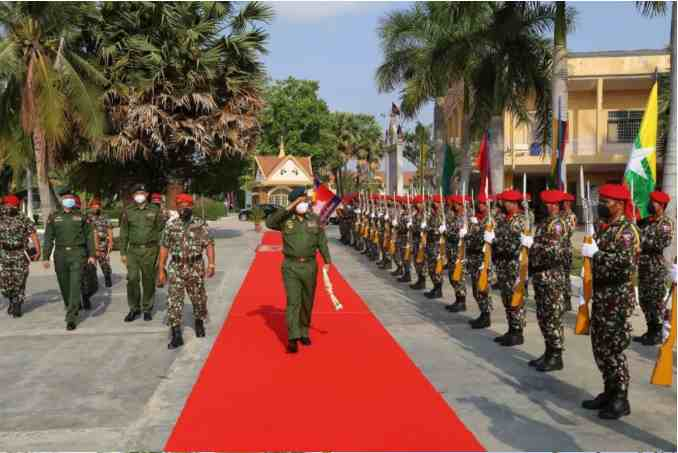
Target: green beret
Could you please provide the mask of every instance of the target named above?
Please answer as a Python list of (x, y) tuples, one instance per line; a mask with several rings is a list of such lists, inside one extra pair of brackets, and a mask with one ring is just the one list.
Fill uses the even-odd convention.
[(298, 198), (306, 195), (306, 191), (305, 188), (301, 187), (297, 187), (290, 192), (288, 196), (288, 201), (291, 203), (295, 201)]

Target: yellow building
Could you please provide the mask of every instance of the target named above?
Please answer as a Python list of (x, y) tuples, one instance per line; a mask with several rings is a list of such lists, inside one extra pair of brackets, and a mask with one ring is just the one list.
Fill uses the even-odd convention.
[(297, 157), (285, 153), (284, 147), (281, 142), (279, 154), (275, 156), (255, 156), (256, 167), (255, 172), (255, 181), (251, 190), (252, 204), (269, 203), (279, 206), (287, 206), (289, 193), (296, 187), (302, 187), (309, 188), (313, 186), (313, 175), (310, 157)]

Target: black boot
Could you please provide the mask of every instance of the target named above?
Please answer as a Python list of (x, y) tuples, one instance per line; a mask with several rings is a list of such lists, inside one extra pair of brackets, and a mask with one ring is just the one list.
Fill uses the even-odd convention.
[(461, 312), (465, 312), (466, 310), (466, 306), (465, 297), (458, 297), (457, 296), (456, 301), (453, 305), (449, 305), (445, 308), (449, 311), (454, 313)]
[(105, 286), (108, 288), (112, 287), (112, 278), (111, 274), (106, 274), (104, 275), (105, 281)]
[(501, 343), (501, 346), (510, 347), (524, 344), (523, 329), (517, 329), (512, 332), (507, 336), (504, 339)]
[(441, 298), (443, 297), (442, 292), (442, 283), (434, 283), (434, 284), (433, 288), (429, 291), (425, 293), (425, 296), (430, 299), (436, 299)]
[(581, 405), (584, 408), (590, 410), (599, 410), (603, 408), (607, 405), (611, 398), (611, 387), (606, 381), (604, 392), (597, 395), (594, 399), (588, 400), (584, 400)]
[(407, 283), (411, 282), (411, 274), (410, 270), (406, 270), (403, 274), (403, 275), (398, 278), (397, 281), (403, 283)]
[(401, 265), (397, 265), (396, 269), (389, 273), (393, 276), (399, 276), (402, 274), (403, 270), (402, 266)]
[(652, 326), (649, 330), (642, 344), (646, 346), (652, 346), (657, 345), (662, 343), (662, 328), (658, 326)]
[(13, 314), (12, 314), (14, 318), (18, 318), (22, 317), (22, 307), (21, 303), (15, 302), (14, 305)]
[(91, 309), (91, 305), (90, 296), (82, 294), (82, 301), (81, 306), (83, 310), (89, 310)]
[(549, 348), (550, 347), (546, 346), (545, 352), (539, 357), (528, 362), (528, 366), (533, 367), (537, 367), (542, 365), (543, 364), (546, 357), (549, 353)]
[(392, 261), (389, 259), (386, 259), (381, 267), (383, 269), (389, 271), (392, 269)]
[(499, 343), (503, 343), (503, 342), (509, 335), (513, 334), (513, 329), (509, 327), (508, 331), (502, 335), (498, 336), (493, 339), (494, 342)]
[(180, 325), (176, 327), (172, 327), (171, 330), (171, 339), (169, 344), (168, 345), (168, 349), (174, 349), (179, 347), (183, 345), (184, 344)]
[(643, 335), (639, 336), (634, 336), (633, 339), (634, 342), (638, 342), (644, 344), (645, 344), (646, 340), (647, 340), (648, 336), (650, 336), (652, 332), (652, 328), (650, 327), (648, 327), (648, 329)]
[(536, 366), (536, 369), (541, 372), (548, 372), (553, 371), (562, 370), (564, 366), (562, 359), (562, 349), (547, 348), (546, 354), (542, 363)]
[(7, 314), (13, 317), (14, 317), (15, 304), (13, 298), (9, 298), (7, 312)]
[(424, 276), (420, 275), (419, 275), (417, 280), (414, 284), (410, 285), (410, 288), (416, 290), (425, 289), (426, 285), (426, 281)]
[(488, 312), (482, 312), (479, 318), (478, 318), (474, 320), (470, 323), (472, 329), (479, 329), (486, 328), (491, 326), (491, 320), (490, 313)]
[(204, 323), (202, 319), (196, 319), (194, 324), (196, 337), (205, 337), (205, 332)]
[(124, 322), (131, 322), (138, 318), (140, 316), (141, 312), (137, 310), (131, 310), (126, 316), (124, 319)]
[(612, 395), (607, 405), (603, 406), (598, 414), (601, 419), (607, 419), (609, 420), (618, 419), (631, 413), (628, 398), (628, 392), (616, 389), (610, 393)]

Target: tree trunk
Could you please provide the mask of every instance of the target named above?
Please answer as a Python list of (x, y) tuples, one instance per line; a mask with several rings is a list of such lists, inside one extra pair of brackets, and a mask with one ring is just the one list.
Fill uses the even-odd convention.
[(490, 151), (489, 156), (491, 181), (490, 194), (498, 194), (504, 190), (504, 132), (503, 127), (504, 123), (502, 114), (492, 117), (490, 124), (490, 141), (489, 139)]
[(34, 219), (33, 202), (33, 198), (32, 183), (33, 175), (32, 170), (29, 163), (29, 165), (26, 170), (26, 181), (25, 183), (27, 192), (26, 207), (26, 215), (32, 220)]
[(41, 222), (45, 222), (54, 209), (51, 194), (48, 176), (47, 157), (47, 146), (43, 132), (40, 127), (36, 127), (33, 132), (33, 145), (34, 149), (37, 173), (37, 177), (40, 197)]
[[(554, 42), (552, 86), (552, 97), (551, 101), (552, 113), (552, 133), (551, 146), (554, 147), (558, 146), (558, 131), (560, 126), (559, 121), (567, 121), (568, 117), (568, 100), (567, 81), (568, 73), (567, 69), (566, 24), (566, 9), (564, 1), (556, 1), (556, 18), (554, 30)], [(566, 174), (561, 187), (561, 176), (556, 174), (556, 180), (553, 182), (559, 190), (566, 190)]]
[[(667, 141), (667, 147), (663, 161), (663, 177), (662, 190), (671, 196), (672, 202), (668, 204), (667, 214), (669, 218), (676, 219), (676, 204), (678, 200), (676, 188), (676, 138), (675, 127), (677, 119), (676, 116), (677, 96), (678, 90), (676, 84), (676, 65), (678, 61), (677, 57), (676, 48), (678, 43), (676, 39), (676, 18), (677, 3), (672, 1), (671, 20), (671, 36), (670, 40), (671, 54), (671, 96), (669, 117), (670, 117)], [(676, 238), (674, 234), (672, 246), (665, 249), (665, 256), (669, 261), (673, 258), (676, 248)]]
[[(437, 157), (438, 162), (444, 162), (444, 156), (445, 146), (448, 142), (447, 120), (445, 117), (445, 109), (442, 107), (445, 101), (445, 97), (440, 97), (435, 99), (434, 110), (434, 138), (435, 154)], [(444, 170), (443, 166), (440, 165), (436, 167), (436, 175), (441, 182)], [(451, 184), (448, 180), (446, 184)]]
[(166, 208), (170, 210), (176, 210), (176, 196), (184, 191), (184, 186), (185, 182), (184, 178), (174, 177), (169, 179), (166, 190)]

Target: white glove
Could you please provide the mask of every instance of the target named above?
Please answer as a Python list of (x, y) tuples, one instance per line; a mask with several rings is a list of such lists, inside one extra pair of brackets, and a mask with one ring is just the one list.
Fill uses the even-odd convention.
[(494, 231), (485, 231), (484, 234), (484, 241), (490, 244), (492, 244), (495, 238), (495, 234)]
[(356, 209), (353, 211), (357, 214), (361, 214), (361, 210), (360, 209)]
[(599, 250), (599, 249), (595, 241), (594, 241), (590, 244), (583, 244), (581, 253), (583, 257), (593, 258), (593, 257)]
[(675, 264), (672, 265), (671, 274), (673, 283), (678, 283), (678, 264), (673, 263)]
[(374, 219), (375, 218), (375, 214), (373, 213), (371, 213), (370, 216), (370, 218)]
[(468, 232), (466, 228), (464, 227), (462, 227), (459, 231), (459, 235), (460, 239), (462, 239), (466, 236)]
[(379, 213), (378, 216), (379, 218), (383, 218), (384, 214), (383, 216), (383, 213)]
[(387, 222), (390, 218), (388, 214), (387, 213), (384, 217), (386, 221), (387, 219)]
[(470, 218), (470, 222), (474, 224), (478, 224), (479, 223), (477, 217), (473, 216)]
[(425, 229), (427, 228), (427, 224), (426, 222), (422, 222), (420, 226), (421, 229)]
[(408, 221), (407, 226), (409, 228), (411, 228), (413, 225), (412, 221)]
[(442, 234), (446, 232), (447, 230), (446, 225), (442, 224), (444, 225), (440, 225), (438, 230), (440, 234)]
[(395, 220), (393, 220), (391, 224), (392, 224), (393, 227), (396, 227), (398, 224), (399, 223)]
[(528, 250), (532, 246), (534, 241), (532, 236), (528, 236), (523, 234), (521, 234), (521, 245), (527, 248)]

